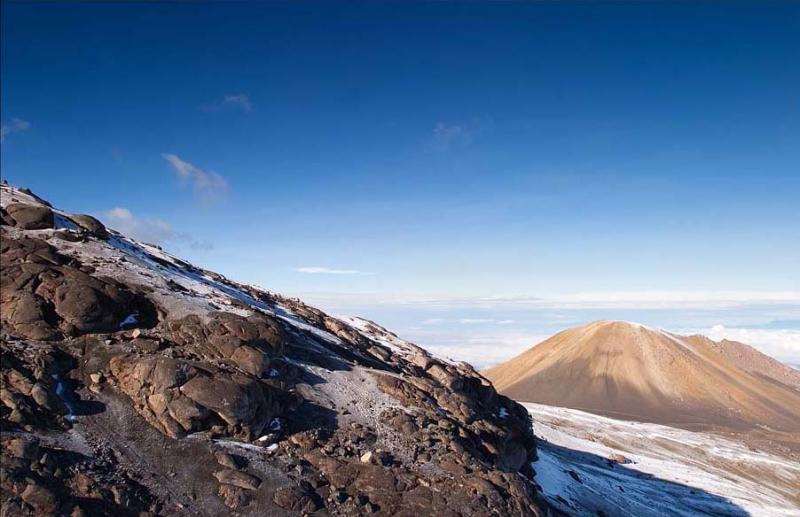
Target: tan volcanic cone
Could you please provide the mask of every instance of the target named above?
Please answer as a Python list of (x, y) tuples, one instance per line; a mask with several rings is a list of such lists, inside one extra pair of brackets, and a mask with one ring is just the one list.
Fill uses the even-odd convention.
[(765, 427), (791, 433), (800, 432), (800, 372), (795, 371), (741, 343), (725, 342), (718, 343), (701, 336), (685, 337), (631, 323), (615, 321), (600, 321), (559, 333), (511, 360), (483, 372), (502, 393), (517, 400), (581, 409), (609, 415), (685, 427), (714, 426), (743, 429)]

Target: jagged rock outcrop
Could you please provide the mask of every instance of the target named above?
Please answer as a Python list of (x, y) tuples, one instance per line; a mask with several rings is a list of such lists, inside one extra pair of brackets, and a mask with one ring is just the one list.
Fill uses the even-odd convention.
[(281, 353), (286, 338), (281, 325), (275, 318), (261, 314), (254, 314), (246, 318), (232, 313), (215, 312), (205, 322), (196, 315), (190, 315), (178, 320), (165, 322), (166, 334), (182, 349), (192, 349), (196, 353), (207, 357), (228, 359), (244, 372), (263, 378), (269, 371), (272, 359)]
[(48, 340), (92, 332), (119, 330), (129, 318), (148, 326), (155, 323), (155, 308), (146, 298), (113, 279), (92, 275), (92, 268), (70, 260), (60, 254), (43, 239), (24, 237), (18, 239), (5, 238), (0, 246), (0, 259), (3, 263), (2, 292), (0, 296), (1, 321), (20, 337)]
[(144, 515), (157, 508), (157, 504), (141, 486), (124, 474), (114, 474), (114, 463), (106, 459), (81, 457), (57, 448), (41, 445), (38, 439), (32, 437), (4, 439), (0, 445), (3, 457), (3, 477), (0, 483), (3, 494), (3, 515), (64, 515), (79, 516), (102, 515)]
[(110, 230), (94, 218), (69, 214), (43, 203), (31, 193), (3, 186), (1, 303), (2, 387), (0, 398), (3, 452), (3, 514), (54, 515), (124, 515), (145, 512), (160, 515), (219, 515), (234, 511), (240, 515), (543, 515), (530, 465), (535, 455), (535, 443), (527, 411), (500, 394), (469, 365), (439, 359), (367, 320), (332, 317), (299, 301), (234, 282)]
[(12, 203), (3, 208), (10, 218), (15, 226), (25, 230), (35, 230), (53, 228), (54, 224), (54, 214), (51, 208), (43, 205), (22, 203)]
[(97, 219), (89, 215), (83, 214), (78, 214), (76, 215), (71, 215), (70, 219), (87, 232), (99, 239), (107, 239), (110, 235), (104, 224)]
[(2, 371), (0, 378), (0, 422), (2, 426), (0, 480), (3, 515), (134, 515), (158, 510), (158, 502), (120, 466), (108, 449), (98, 450), (89, 456), (79, 447), (72, 446), (62, 433), (71, 427), (73, 418), (71, 404), (63, 394), (69, 381), (65, 380), (66, 369), (74, 366), (73, 359), (56, 345), (14, 340), (3, 331), (1, 355)]

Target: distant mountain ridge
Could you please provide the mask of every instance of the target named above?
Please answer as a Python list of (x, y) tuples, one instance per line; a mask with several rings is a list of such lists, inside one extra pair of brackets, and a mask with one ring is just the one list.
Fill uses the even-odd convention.
[(715, 341), (705, 336), (697, 334), (684, 337), (687, 341), (701, 347), (706, 347), (721, 355), (741, 369), (755, 375), (760, 375), (788, 385), (800, 391), (800, 373), (796, 369), (769, 356), (744, 343), (726, 339)]
[(638, 420), (687, 427), (704, 426), (734, 429), (766, 429), (800, 434), (800, 373), (744, 344), (730, 341), (715, 342), (703, 336), (683, 336), (633, 323), (618, 321), (599, 321), (563, 331), (504, 363), (482, 372), (501, 393), (520, 401), (567, 407)]

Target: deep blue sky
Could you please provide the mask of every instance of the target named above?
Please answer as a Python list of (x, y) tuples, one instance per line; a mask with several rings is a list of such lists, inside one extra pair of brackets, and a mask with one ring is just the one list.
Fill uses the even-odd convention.
[[(589, 291), (772, 292), (800, 289), (800, 2), (578, 2), (381, 4), (275, 3), (40, 3), (2, 2), (2, 173), (11, 183), (26, 185), (63, 208), (96, 214), (114, 226), (157, 241), (207, 267), (286, 293), (373, 293), (377, 298), (422, 297), (542, 296)], [(302, 273), (308, 267), (342, 270), (351, 274)]]

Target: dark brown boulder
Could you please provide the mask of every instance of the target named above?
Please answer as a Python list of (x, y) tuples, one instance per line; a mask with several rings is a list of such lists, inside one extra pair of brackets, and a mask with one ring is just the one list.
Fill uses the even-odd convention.
[(224, 312), (212, 312), (204, 319), (196, 315), (192, 315), (176, 320), (166, 322), (165, 329), (167, 334), (175, 343), (208, 357), (228, 359), (243, 372), (258, 377), (265, 376), (270, 368), (272, 358), (282, 352), (286, 338), (282, 325), (274, 318), (266, 315), (256, 314), (246, 317)]
[(257, 377), (263, 377), (267, 372), (271, 363), (268, 355), (264, 352), (246, 345), (242, 345), (234, 350), (230, 358), (242, 371)]
[(245, 437), (252, 439), (257, 437), (277, 413), (279, 408), (272, 391), (253, 379), (238, 375), (234, 375), (230, 377), (216, 376), (196, 376), (189, 381), (180, 388), (181, 393), (192, 400), (214, 412), (230, 426), (238, 426)]
[(183, 360), (154, 356), (141, 358), (126, 355), (112, 358), (110, 362), (111, 373), (117, 380), (120, 387), (136, 404), (137, 410), (154, 426), (171, 437), (179, 437), (188, 432), (207, 430), (219, 424), (224, 424), (226, 434), (251, 439), (257, 438), (280, 410), (276, 391), (253, 378), (224, 371), (206, 364), (202, 370)]
[(136, 409), (153, 425), (171, 437), (179, 437), (190, 431), (203, 427), (202, 419), (207, 415), (198, 409), (193, 411), (193, 402), (184, 398), (179, 391), (179, 387), (198, 374), (197, 370), (186, 362), (164, 357), (154, 357), (138, 358), (130, 356), (119, 356), (111, 359), (110, 368), (112, 376), (116, 379), (121, 390), (136, 403)]
[(6, 206), (6, 211), (14, 222), (14, 226), (26, 230), (51, 229), (54, 227), (54, 214), (51, 208), (40, 205), (33, 205), (21, 203), (13, 203)]
[(56, 316), (52, 306), (34, 294), (29, 292), (22, 291), (12, 294), (4, 293), (0, 302), (3, 323), (17, 334), (31, 339), (44, 340), (58, 339), (62, 334), (55, 328)]
[(0, 423), (3, 429), (28, 426), (38, 429), (50, 428), (61, 429), (66, 425), (63, 416), (69, 412), (57, 394), (57, 381), (53, 377), (66, 359), (50, 345), (40, 344), (35, 347), (25, 344), (9, 344), (0, 337), (0, 361), (2, 365), (0, 372)]
[(225, 484), (234, 486), (248, 490), (256, 490), (261, 484), (261, 480), (257, 477), (241, 471), (226, 468), (215, 472), (214, 476), (220, 484)]
[(54, 515), (58, 507), (58, 500), (55, 494), (50, 489), (31, 481), (22, 493), (21, 498), (24, 502), (31, 506), (38, 515)]
[(273, 499), (276, 505), (286, 510), (306, 514), (314, 512), (322, 506), (318, 495), (314, 492), (298, 486), (288, 486), (276, 490)]
[(251, 499), (250, 495), (243, 489), (232, 485), (220, 484), (218, 488), (218, 494), (226, 506), (232, 509), (237, 509), (247, 505)]
[(13, 457), (31, 460), (31, 459), (38, 458), (39, 454), (39, 446), (37, 441), (23, 438), (14, 438), (4, 444), (7, 452), (9, 454)]
[(24, 452), (24, 458), (15, 457), (11, 450), (15, 445), (9, 441), (3, 441), (2, 460), (0, 464), (0, 514), (5, 515), (27, 515), (44, 516), (79, 515), (126, 516), (141, 515), (152, 507), (150, 494), (110, 460), (81, 461), (80, 467), (76, 469), (74, 452), (43, 446)]
[(69, 261), (41, 239), (21, 238), (17, 239), (4, 239), (0, 251), (2, 262), (2, 277), (0, 281), (0, 319), (11, 331), (20, 336), (35, 339), (58, 339), (62, 334), (77, 335), (93, 332), (109, 332), (118, 330), (124, 320), (135, 317), (137, 326), (150, 327), (156, 322), (156, 308), (144, 296), (133, 292), (123, 285), (111, 279), (92, 276), (81, 269), (79, 264)]
[(110, 235), (104, 224), (97, 219), (91, 216), (83, 214), (78, 214), (69, 216), (73, 221), (91, 234), (100, 239), (107, 239)]
[(525, 463), (529, 460), (530, 447), (525, 445), (522, 441), (512, 440), (505, 443), (497, 457), (496, 463), (499, 468), (506, 471), (513, 472), (520, 470)]
[(6, 210), (2, 207), (0, 207), (0, 224), (8, 226), (13, 226), (15, 225), (15, 221), (10, 216)]
[(0, 239), (0, 255), (3, 267), (21, 263), (31, 263), (45, 265), (60, 265), (68, 263), (68, 259), (59, 253), (44, 240), (36, 238), (24, 237), (16, 238), (6, 238)]
[(235, 456), (226, 452), (222, 451), (215, 451), (214, 456), (217, 461), (221, 466), (229, 468), (229, 469), (238, 470), (243, 466), (244, 461), (239, 456)]

